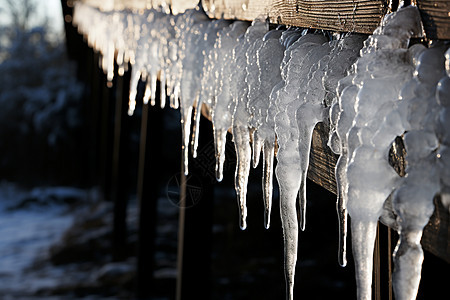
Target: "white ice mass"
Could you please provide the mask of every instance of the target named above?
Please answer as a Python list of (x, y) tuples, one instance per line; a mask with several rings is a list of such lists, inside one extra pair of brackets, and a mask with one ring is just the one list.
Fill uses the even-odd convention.
[[(270, 227), (274, 157), (276, 152), (276, 176), (280, 190), (280, 209), (284, 238), (287, 299), (293, 299), (294, 281), (298, 242), (298, 228), (304, 230), (306, 225), (306, 180), (313, 131), (317, 123), (323, 122), (330, 125), (328, 145), (339, 157), (335, 171), (337, 183), (337, 208), (340, 232), (338, 258), (339, 265), (346, 266), (347, 211), (350, 217), (358, 299), (371, 299), (373, 249), (377, 225), (387, 198), (391, 197), (400, 240), (393, 254), (395, 265), (393, 282), (396, 299), (415, 299), (419, 285), (423, 254), (420, 243), (423, 229), (434, 210), (433, 200), (438, 194), (447, 208), (450, 203), (450, 57), (449, 44), (437, 41), (426, 46), (412, 43), (410, 38), (420, 36), (423, 30), (417, 7), (408, 6), (386, 16), (371, 36), (355, 33), (341, 34), (295, 28), (273, 27), (262, 16), (251, 24), (240, 21), (210, 20), (199, 8), (175, 16), (153, 8), (142, 12), (118, 11), (105, 12), (76, 1), (74, 22), (89, 44), (102, 55), (100, 64), (110, 82), (114, 77), (114, 59), (119, 67), (117, 73), (122, 76), (129, 62), (132, 66), (129, 106), (129, 115), (135, 110), (138, 81), (146, 82), (144, 101), (155, 105), (157, 79), (161, 82), (161, 108), (165, 106), (166, 95), (170, 96), (170, 108), (180, 108), (182, 132), (183, 171), (187, 174), (189, 149), (196, 156), (201, 110), (205, 109), (213, 122), (217, 180), (222, 181), (227, 132), (232, 133), (237, 155), (235, 182), (241, 229), (246, 229), (246, 199), (248, 177), (251, 165), (257, 167), (262, 151), (265, 228)], [(394, 139), (402, 137), (406, 150), (406, 176), (401, 177), (389, 163), (388, 155)], [(297, 221), (297, 198), (300, 213)], [(191, 119), (195, 124), (191, 135)]]

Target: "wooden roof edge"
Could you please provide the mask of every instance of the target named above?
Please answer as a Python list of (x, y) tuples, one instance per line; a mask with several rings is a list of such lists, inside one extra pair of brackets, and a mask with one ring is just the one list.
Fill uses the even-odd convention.
[[(295, 1), (277, 0), (168, 0), (79, 0), (104, 10), (113, 10), (134, 9), (138, 10), (163, 7), (165, 11), (171, 11), (176, 14), (197, 7), (200, 3), (210, 18), (220, 18), (252, 21), (261, 16), (268, 16), (271, 23), (342, 32), (355, 32), (369, 34), (378, 26), (384, 15), (396, 8), (390, 8), (387, 0), (351, 0), (327, 1), (326, 6), (322, 0), (301, 0)], [(427, 39), (433, 40), (437, 39), (450, 40), (450, 1), (442, 0), (415, 0), (416, 4), (420, 11)]]

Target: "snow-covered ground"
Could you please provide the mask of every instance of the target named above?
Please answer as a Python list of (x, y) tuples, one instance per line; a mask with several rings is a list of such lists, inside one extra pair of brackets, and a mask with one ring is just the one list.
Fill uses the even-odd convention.
[(49, 246), (59, 240), (72, 223), (75, 215), (72, 207), (76, 202), (86, 201), (92, 196), (92, 192), (68, 187), (44, 188), (38, 188), (27, 190), (20, 188), (12, 183), (2, 182), (0, 186), (0, 293), (1, 299), (24, 299), (43, 289), (47, 289), (58, 285), (61, 278), (65, 276), (66, 268), (47, 268), (43, 266), (35, 269), (36, 264), (45, 260), (49, 253)]

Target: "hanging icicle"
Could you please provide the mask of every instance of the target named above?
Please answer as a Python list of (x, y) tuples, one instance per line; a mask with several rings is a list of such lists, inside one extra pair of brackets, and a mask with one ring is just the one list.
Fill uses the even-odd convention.
[[(227, 131), (231, 130), (236, 152), (235, 187), (239, 211), (239, 223), (241, 230), (247, 227), (247, 187), (250, 165), (257, 166), (263, 153), (263, 174), (264, 226), (269, 229), (272, 200), (273, 166), (276, 151), (277, 166), (275, 171), (280, 191), (280, 211), (284, 237), (285, 273), (288, 299), (293, 299), (298, 245), (298, 229), (304, 230), (306, 225), (306, 182), (313, 131), (317, 123), (324, 122), (330, 125), (328, 145), (339, 156), (335, 171), (337, 183), (337, 207), (339, 223), (339, 265), (346, 266), (347, 210), (350, 215), (358, 299), (371, 299), (373, 248), (377, 223), (383, 211), (386, 199), (391, 196), (400, 238), (394, 253), (395, 269), (393, 276), (394, 291), (397, 299), (414, 299), (418, 290), (423, 253), (419, 242), (424, 228), (434, 210), (433, 198), (439, 194), (445, 206), (450, 206), (450, 134), (450, 51), (446, 43), (434, 43), (428, 48), (419, 44), (410, 46), (411, 37), (420, 35), (422, 30), (419, 12), (415, 6), (404, 7), (386, 16), (370, 37), (360, 34), (333, 34), (317, 31), (279, 27), (271, 30), (264, 16), (250, 23), (240, 21), (210, 20), (199, 7), (175, 16), (168, 14), (168, 7), (138, 11), (102, 11), (80, 2), (75, 2), (74, 23), (85, 36), (88, 44), (101, 54), (99, 63), (111, 85), (115, 71), (114, 59), (118, 66), (117, 74), (123, 75), (130, 63), (132, 68), (129, 98), (129, 115), (135, 110), (138, 82), (145, 82), (144, 102), (155, 106), (157, 81), (160, 81), (160, 107), (164, 108), (168, 96), (171, 108), (181, 110), (183, 172), (188, 175), (188, 156), (190, 149), (195, 159), (197, 153), (201, 108), (208, 111), (213, 123), (217, 180), (222, 181)], [(402, 135), (407, 152), (407, 176), (401, 178), (389, 163), (388, 154), (394, 140)], [(297, 220), (297, 197), (300, 214)]]

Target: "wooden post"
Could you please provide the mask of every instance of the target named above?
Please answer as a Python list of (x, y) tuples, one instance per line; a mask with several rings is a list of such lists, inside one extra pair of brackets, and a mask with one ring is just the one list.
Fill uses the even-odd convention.
[(101, 128), (100, 151), (100, 184), (106, 200), (110, 201), (112, 200), (111, 191), (111, 179), (113, 150), (113, 140), (114, 128), (113, 124), (114, 120), (113, 97), (112, 89), (106, 86), (108, 83), (105, 75), (102, 70), (98, 69), (100, 73), (101, 103)]
[(114, 134), (111, 187), (111, 196), (114, 203), (114, 217), (113, 221), (112, 252), (114, 261), (122, 261), (126, 259), (127, 255), (127, 241), (126, 237), (127, 231), (127, 211), (130, 180), (129, 181), (128, 171), (131, 167), (129, 156), (130, 156), (130, 125), (131, 119), (127, 114), (128, 100), (128, 88), (124, 88), (124, 82), (129, 82), (130, 75), (128, 71), (123, 77), (115, 75), (115, 111)]
[(388, 294), (389, 300), (391, 300), (393, 299), (393, 295), (392, 276), (392, 245), (391, 247), (392, 239), (391, 228), (387, 228), (388, 238), (387, 254), (388, 260)]
[(147, 104), (142, 106), (142, 114), (139, 155), (137, 192), (139, 205), (139, 232), (137, 268), (137, 287), (136, 295), (138, 299), (149, 299), (154, 288), (153, 272), (155, 267), (155, 263), (154, 259), (155, 253), (156, 220), (157, 212), (157, 202), (160, 195), (160, 178), (158, 169), (165, 166), (160, 166), (160, 160), (162, 147), (158, 144), (162, 139), (163, 127), (160, 109)]
[(373, 286), (372, 291), (373, 289), (373, 299), (376, 300), (381, 300), (381, 279), (380, 275), (381, 271), (380, 258), (380, 233), (379, 229), (380, 225), (378, 222), (377, 227), (376, 237), (374, 249), (373, 268)]
[[(204, 169), (203, 164), (195, 164), (190, 156), (189, 171), (189, 176), (184, 176), (184, 169), (181, 176), (180, 207), (179, 223), (178, 260), (177, 266), (178, 268), (176, 300), (199, 299), (211, 299), (211, 258), (212, 236), (213, 186), (211, 182), (211, 173)], [(202, 148), (213, 142), (211, 121), (210, 122), (202, 116), (200, 128), (202, 128), (199, 140), (198, 152), (201, 156)], [(212, 169), (212, 174), (214, 174), (214, 165), (206, 166)]]

